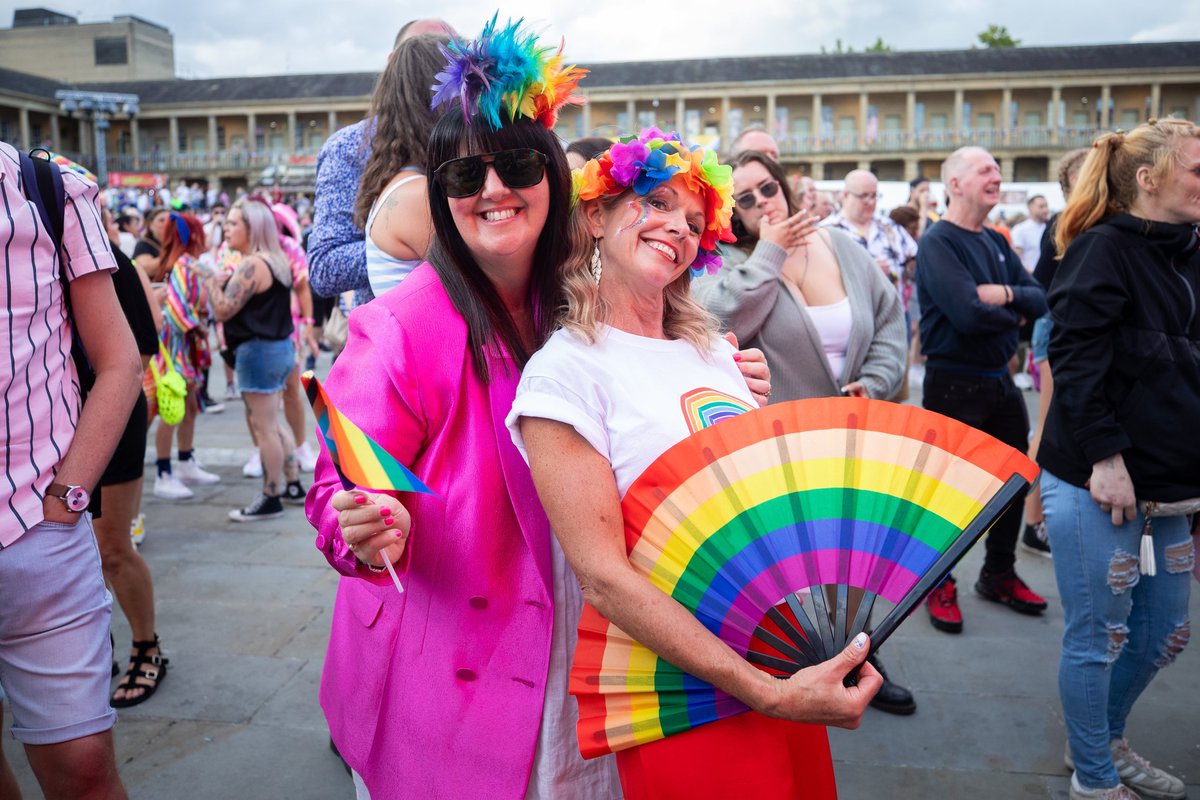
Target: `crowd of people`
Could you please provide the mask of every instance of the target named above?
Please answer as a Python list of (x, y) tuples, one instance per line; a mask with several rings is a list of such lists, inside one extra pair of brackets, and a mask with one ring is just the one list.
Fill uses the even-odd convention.
[[(403, 26), (378, 81), (368, 118), (333, 135), (320, 153), (313, 213), (254, 194), (229, 199), (182, 186), (169, 203), (99, 191), (80, 176), (64, 174), (69, 220), (56, 247), (21, 176), (20, 154), (0, 143), (4, 191), (27, 201), (0, 232), (24, 241), (36, 281), (9, 280), (8, 331), (32, 331), (34, 314), (57, 321), (27, 340), (10, 334), (11, 361), (0, 369), (6, 400), (29, 409), (6, 433), (7, 523), (0, 533), (0, 587), (24, 597), (0, 610), (0, 680), (34, 771), (47, 794), (123, 796), (112, 752), (113, 709), (149, 701), (170, 666), (156, 631), (152, 574), (139, 553), (143, 458), (154, 427), (154, 495), (173, 503), (223, 479), (196, 458), (205, 416), (242, 401), (251, 456), (242, 471), (262, 484), (230, 522), (270, 520), (303, 503), (320, 551), (340, 575), (319, 700), (359, 798), (428, 797), (738, 797), (753, 763), (756, 797), (837, 796), (825, 725), (857, 728), (868, 705), (902, 716), (916, 711), (918, 697), (890, 679), (863, 634), (830, 660), (779, 681), (756, 669), (632, 568), (626, 552), (620, 499), (645, 467), (690, 432), (679, 399), (702, 386), (744, 409), (798, 399), (847, 396), (905, 403), (916, 379), (924, 407), (967, 423), (1038, 459), (1043, 478), (990, 528), (974, 593), (1024, 615), (1042, 615), (1049, 603), (1016, 574), (1017, 548), (1052, 559), (1065, 620), (1059, 679), (1073, 798), (1184, 798), (1184, 783), (1132, 749), (1124, 725), (1141, 692), (1184, 651), (1200, 492), (1200, 444), (1191, 419), (1200, 403), (1196, 293), (1200, 288), (1200, 130), (1190, 122), (1154, 120), (1064, 156), (1059, 175), (1068, 204), (1052, 217), (1045, 197), (1030, 197), (1025, 220), (994, 219), (1002, 175), (994, 157), (978, 146), (953, 151), (940, 168), (946, 206), (935, 208), (928, 178), (913, 179), (908, 203), (884, 212), (876, 174), (856, 168), (834, 194), (787, 170), (768, 130), (746, 129), (721, 157), (653, 127), (625, 140), (558, 141), (553, 122), (585, 75), (516, 24), (493, 21), (471, 42), (438, 19)], [(657, 654), (750, 710), (674, 736), (587, 761), (580, 757), (568, 674), (584, 602)], [(312, 446), (297, 376), (326, 349), (337, 356), (324, 386), (340, 410), (435, 491), (433, 496), (345, 488), (327, 449)], [(132, 627), (131, 655), (114, 690), (109, 688), (108, 584)], [(926, 600), (929, 624), (948, 635), (965, 631), (956, 579), (949, 576)], [(64, 393), (32, 390), (22, 377), (35, 362)], [(70, 356), (68, 320), (87, 352), (93, 383)], [(226, 395), (209, 395), (215, 353), (226, 371)], [(1023, 387), (1041, 389), (1033, 437)], [(67, 536), (93, 537), (97, 545), (58, 555)], [(92, 522), (86, 509), (101, 486), (104, 513)], [(6, 765), (0, 762), (0, 796), (16, 792)]]

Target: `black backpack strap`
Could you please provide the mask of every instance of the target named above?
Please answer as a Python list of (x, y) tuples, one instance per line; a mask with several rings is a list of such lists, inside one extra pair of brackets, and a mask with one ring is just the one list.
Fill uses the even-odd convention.
[[(49, 152), (40, 148), (30, 151), (30, 158), (36, 174), (36, 184), (42, 203), (49, 216), (48, 230), (50, 230), (57, 246), (61, 247), (64, 231), (65, 195), (63, 180), (60, 168), (49, 160)], [(45, 153), (46, 157), (38, 157), (39, 152)]]
[[(66, 268), (62, 261), (62, 238), (64, 233), (65, 191), (60, 167), (49, 160), (49, 152), (38, 148), (27, 154), (19, 152), (22, 180), (22, 188), (28, 201), (36, 208), (45, 229), (50, 233), (60, 260), (59, 280), (62, 288), (64, 305), (67, 315), (72, 321), (72, 355), (80, 382), (81, 397), (85, 398), (95, 382), (95, 374), (74, 324), (71, 305), (69, 281)], [(35, 155), (39, 151), (47, 154), (45, 158)]]
[[(62, 203), (58, 204), (57, 213), (53, 213), (48, 206), (45, 198), (50, 198), (52, 203), (55, 196), (52, 189), (43, 195), (42, 187), (47, 184), (43, 176), (45, 169), (36, 162), (40, 162), (49, 168), (50, 163), (40, 158), (35, 158), (23, 152), (19, 153), (22, 190), (26, 198), (37, 211), (44, 229), (50, 233), (57, 251), (61, 243), (62, 229)], [(61, 183), (61, 174), (58, 179)]]

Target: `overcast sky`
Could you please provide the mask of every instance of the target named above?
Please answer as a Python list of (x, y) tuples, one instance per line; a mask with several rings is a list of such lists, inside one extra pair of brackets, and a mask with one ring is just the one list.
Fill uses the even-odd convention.
[[(176, 72), (183, 77), (198, 77), (379, 70), (397, 29), (410, 18), (431, 16), (434, 8), (463, 35), (475, 35), (498, 6), (504, 15), (523, 16), (553, 42), (565, 37), (567, 58), (577, 62), (667, 59), (819, 52), (822, 46), (832, 50), (838, 38), (847, 46), (862, 50), (880, 36), (896, 50), (953, 49), (969, 47), (990, 23), (1003, 25), (1026, 46), (1200, 39), (1200, 3), (1195, 0), (1142, 0), (1134, 6), (1127, 2), (1064, 0), (938, 0), (932, 3), (866, 0), (690, 0), (680, 3), (652, 4), (642, 0), (512, 0), (500, 6), (483, 0), (441, 0), (437, 3), (406, 0), (216, 0), (169, 2), (138, 0), (68, 0), (68, 6), (47, 0), (47, 8), (77, 16), (81, 22), (109, 21), (114, 15), (133, 14), (169, 28), (175, 36)], [(0, 0), (0, 26), (11, 26), (13, 8), (38, 5), (38, 1), (15, 3)]]

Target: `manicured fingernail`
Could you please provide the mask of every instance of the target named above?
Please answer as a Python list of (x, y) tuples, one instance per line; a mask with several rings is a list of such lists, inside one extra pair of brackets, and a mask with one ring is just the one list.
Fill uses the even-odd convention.
[(853, 644), (856, 649), (861, 649), (865, 646), (867, 639), (866, 633), (860, 633), (853, 639)]
[(404, 531), (400, 530), (397, 530), (395, 534), (397, 538), (402, 538), (406, 535)]
[(365, 496), (357, 495), (354, 499), (355, 504), (365, 504), (366, 500)]
[(739, 362), (742, 361), (742, 356), (740, 352), (736, 352), (733, 354), (733, 358), (735, 362)]
[(394, 518), (393, 518), (389, 516), (384, 521), (386, 525), (391, 526), (394, 522)]
[(386, 508), (381, 508), (380, 511), (381, 516), (382, 516), (386, 517), (390, 515), (390, 510)]

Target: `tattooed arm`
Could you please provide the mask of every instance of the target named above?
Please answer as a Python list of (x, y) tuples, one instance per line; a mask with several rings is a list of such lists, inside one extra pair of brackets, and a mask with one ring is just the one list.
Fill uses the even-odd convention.
[(250, 256), (242, 259), (238, 268), (223, 289), (211, 275), (206, 281), (215, 319), (220, 322), (224, 322), (236, 315), (259, 290), (259, 264), (264, 271), (266, 267), (259, 257)]

